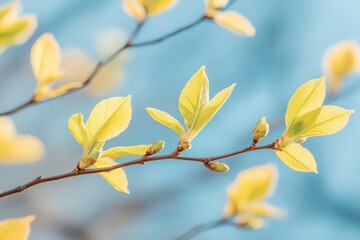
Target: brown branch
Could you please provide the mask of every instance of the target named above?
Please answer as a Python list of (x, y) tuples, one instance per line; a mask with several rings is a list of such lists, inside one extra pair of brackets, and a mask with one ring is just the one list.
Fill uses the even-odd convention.
[(221, 218), (221, 219), (216, 221), (198, 225), (192, 228), (188, 231), (176, 239), (177, 240), (187, 240), (191, 239), (199, 234), (204, 232), (221, 226), (228, 225), (234, 225), (234, 223), (228, 218)]
[(91, 83), (94, 78), (103, 67), (114, 60), (121, 53), (126, 49), (131, 48), (146, 47), (144, 46), (154, 45), (170, 38), (201, 23), (202, 22), (207, 19), (204, 15), (202, 17), (191, 23), (172, 32), (155, 39), (137, 43), (132, 43), (144, 25), (145, 22), (141, 22), (137, 24), (137, 26), (133, 32), (129, 37), (126, 43), (107, 58), (97, 63), (97, 64), (82, 85), (77, 88), (72, 89), (65, 93), (55, 97), (38, 102), (33, 100), (34, 97), (29, 101), (13, 109), (0, 113), (0, 116), (10, 115), (33, 105), (51, 100), (80, 90), (84, 88)]
[(94, 169), (87, 169), (83, 170), (75, 169), (69, 172), (57, 175), (46, 177), (39, 176), (29, 182), (19, 186), (7, 191), (0, 193), (0, 199), (10, 195), (22, 192), (29, 188), (46, 182), (50, 182), (73, 177), (104, 172), (108, 172), (119, 168), (123, 168), (129, 166), (141, 164), (142, 165), (148, 162), (158, 161), (163, 160), (178, 160), (199, 162), (204, 164), (205, 166), (211, 162), (217, 160), (223, 159), (234, 156), (239, 155), (244, 153), (264, 149), (274, 149), (274, 143), (258, 147), (254, 146), (253, 145), (242, 150), (227, 154), (208, 158), (202, 158), (182, 157), (178, 156), (182, 153), (176, 151), (172, 153), (164, 155), (151, 157), (144, 156), (140, 158), (130, 161), (124, 163), (120, 163), (110, 167)]

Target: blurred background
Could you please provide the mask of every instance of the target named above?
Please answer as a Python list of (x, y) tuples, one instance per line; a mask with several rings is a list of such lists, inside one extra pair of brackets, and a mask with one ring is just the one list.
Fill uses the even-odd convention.
[[(118, 80), (116, 85), (96, 96), (89, 94), (89, 90), (83, 90), (27, 109), (11, 116), (20, 134), (34, 134), (44, 142), (46, 149), (45, 157), (41, 161), (29, 164), (0, 166), (0, 188), (4, 190), (18, 185), (40, 175), (46, 176), (72, 170), (82, 153), (82, 149), (67, 130), (67, 120), (74, 112), (83, 112), (86, 116), (97, 102), (107, 97), (132, 95), (133, 119), (127, 131), (107, 143), (106, 147), (147, 143), (159, 140), (166, 140), (166, 152), (172, 151), (177, 143), (177, 135), (151, 119), (143, 108), (149, 106), (164, 110), (180, 119), (177, 104), (180, 91), (193, 73), (202, 65), (207, 65), (211, 95), (235, 82), (238, 86), (225, 105), (194, 141), (192, 149), (186, 152), (186, 156), (211, 156), (226, 153), (243, 148), (250, 143), (252, 126), (264, 115), (271, 123), (283, 118), (288, 100), (296, 88), (306, 81), (323, 75), (322, 59), (326, 49), (339, 41), (350, 39), (360, 42), (359, 14), (360, 0), (308, 0), (298, 1), (276, 0), (239, 0), (231, 8), (246, 16), (255, 26), (257, 33), (253, 38), (240, 37), (210, 22), (206, 22), (156, 45), (125, 51), (119, 64), (115, 65), (111, 76)], [(30, 239), (39, 240), (87, 239), (91, 240), (130, 239), (172, 240), (195, 225), (220, 219), (226, 199), (225, 188), (235, 177), (239, 171), (250, 166), (271, 162), (279, 166), (279, 184), (269, 202), (289, 210), (286, 220), (268, 220), (265, 228), (255, 231), (243, 230), (228, 226), (209, 231), (193, 239), (267, 239), (356, 239), (360, 239), (360, 168), (358, 139), (360, 118), (356, 111), (346, 128), (336, 135), (308, 140), (305, 145), (315, 155), (318, 165), (319, 175), (294, 172), (279, 161), (273, 152), (261, 151), (234, 157), (225, 161), (232, 170), (226, 173), (214, 173), (196, 163), (171, 161), (157, 162), (127, 168), (130, 196), (117, 192), (97, 174), (40, 185), (24, 192), (0, 200), (0, 219), (24, 216), (30, 214), (36, 214)], [(0, 58), (0, 112), (15, 107), (31, 97), (36, 84), (29, 62), (30, 47), (43, 32), (53, 32), (63, 49), (79, 49), (94, 61), (107, 54), (113, 45), (117, 46), (135, 27), (135, 21), (123, 12), (121, 0), (90, 0), (84, 1), (62, 0), (24, 1), (23, 12), (38, 15), (39, 26), (33, 37), (24, 45), (8, 49)], [(202, 15), (204, 7), (202, 0), (181, 0), (173, 9), (149, 20), (137, 38), (138, 42), (156, 38), (192, 22)], [(340, 93), (334, 104), (359, 111), (360, 95), (356, 88), (359, 76), (348, 77), (343, 88), (352, 88), (351, 92)], [(273, 141), (283, 130), (282, 126), (270, 132), (264, 143)], [(92, 70), (74, 60), (75, 69), (86, 72)]]

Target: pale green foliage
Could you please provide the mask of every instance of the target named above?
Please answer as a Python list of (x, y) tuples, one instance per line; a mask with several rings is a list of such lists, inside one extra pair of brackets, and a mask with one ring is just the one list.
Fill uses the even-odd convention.
[[(78, 164), (80, 171), (89, 167), (96, 168), (101, 168), (114, 166), (116, 164), (113, 160), (123, 156), (142, 156), (146, 155), (147, 151), (152, 145), (139, 145), (123, 147), (121, 146), (116, 147), (103, 151), (103, 148), (105, 141), (115, 137), (125, 130), (128, 126), (131, 120), (131, 96), (126, 97), (113, 97), (102, 101), (95, 106), (85, 124), (81, 113), (76, 113), (69, 118), (68, 126), (70, 131), (79, 144), (83, 146), (83, 155)], [(127, 179), (123, 170), (118, 168), (108, 172), (98, 173), (107, 180), (116, 190), (128, 193), (127, 186)]]
[[(190, 79), (185, 86), (180, 95), (179, 102), (179, 110), (184, 119), (186, 131), (176, 119), (165, 112), (152, 108), (147, 108), (148, 112), (153, 119), (173, 130), (179, 135), (181, 143), (182, 142), (190, 143), (196, 136), (213, 117), (226, 101), (232, 92), (235, 86), (235, 83), (229, 87), (224, 89), (215, 95), (213, 99), (209, 100), (209, 83), (208, 78), (205, 72), (205, 67), (201, 67)], [(182, 148), (183, 150), (187, 148)]]
[(21, 4), (20, 1), (15, 0), (10, 3), (4, 6), (0, 6), (0, 54), (13, 45), (17, 45), (25, 43), (31, 36), (35, 30), (37, 26), (37, 19), (35, 15), (18, 16), (21, 8)]
[(317, 173), (317, 168), (315, 160), (312, 154), (305, 148), (298, 144), (303, 142), (309, 137), (333, 134), (344, 128), (347, 124), (350, 116), (354, 111), (352, 110), (348, 110), (335, 106), (322, 106), (325, 99), (326, 89), (324, 76), (322, 78), (311, 80), (299, 87), (295, 92), (289, 101), (285, 118), (286, 130), (275, 143), (276, 154), (283, 162), (291, 168), (297, 171), (308, 172), (313, 172)]
[(283, 215), (283, 211), (264, 202), (271, 194), (276, 185), (277, 177), (277, 170), (275, 166), (271, 164), (264, 165), (258, 166), (241, 171), (234, 182), (227, 188), (228, 201), (225, 207), (224, 215), (228, 218), (234, 216), (235, 216), (235, 222), (242, 227), (261, 228), (264, 224), (263, 217), (279, 217)]

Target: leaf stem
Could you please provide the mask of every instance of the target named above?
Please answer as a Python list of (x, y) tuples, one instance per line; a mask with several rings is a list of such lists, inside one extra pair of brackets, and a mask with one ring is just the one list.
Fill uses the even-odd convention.
[(227, 218), (222, 218), (216, 221), (203, 224), (202, 224), (195, 226), (185, 233), (176, 239), (177, 240), (187, 240), (191, 239), (199, 234), (209, 230), (223, 226), (229, 224), (234, 224)]

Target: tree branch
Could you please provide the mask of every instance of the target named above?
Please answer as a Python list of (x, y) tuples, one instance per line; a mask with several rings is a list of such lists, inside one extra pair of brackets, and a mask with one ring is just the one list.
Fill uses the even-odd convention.
[(198, 225), (192, 228), (188, 231), (176, 239), (177, 240), (187, 240), (191, 239), (199, 234), (208, 230), (212, 229), (229, 224), (234, 224), (229, 220), (231, 219), (223, 218), (221, 219), (216, 221)]
[(202, 22), (207, 19), (204, 15), (202, 17), (191, 23), (174, 31), (152, 40), (137, 43), (133, 43), (139, 33), (144, 25), (145, 21), (138, 23), (132, 34), (129, 37), (126, 43), (107, 58), (97, 63), (97, 64), (87, 78), (80, 87), (72, 89), (65, 93), (55, 97), (38, 102), (39, 101), (34, 101), (34, 97), (30, 100), (13, 109), (0, 113), (0, 116), (4, 116), (13, 114), (17, 112), (33, 105), (51, 100), (80, 90), (84, 88), (91, 83), (94, 78), (103, 67), (114, 60), (121, 53), (126, 49), (131, 48), (136, 48), (143, 47), (156, 44), (168, 39), (184, 31), (194, 27), (198, 25)]
[(0, 193), (0, 198), (4, 198), (4, 197), (25, 191), (27, 189), (40, 184), (78, 176), (99, 173), (104, 172), (108, 172), (117, 169), (140, 164), (142, 165), (148, 162), (158, 161), (163, 160), (178, 160), (199, 162), (204, 164), (206, 166), (211, 162), (217, 160), (223, 159), (248, 152), (265, 149), (274, 149), (274, 143), (266, 145), (257, 147), (252, 145), (251, 146), (238, 151), (223, 155), (207, 158), (202, 158), (182, 157), (178, 156), (182, 153), (176, 151), (172, 153), (164, 155), (151, 157), (145, 156), (139, 158), (134, 160), (122, 163), (117, 164), (113, 166), (104, 168), (90, 169), (81, 170), (77, 168), (69, 172), (57, 175), (46, 177), (39, 176), (31, 181), (7, 191)]

